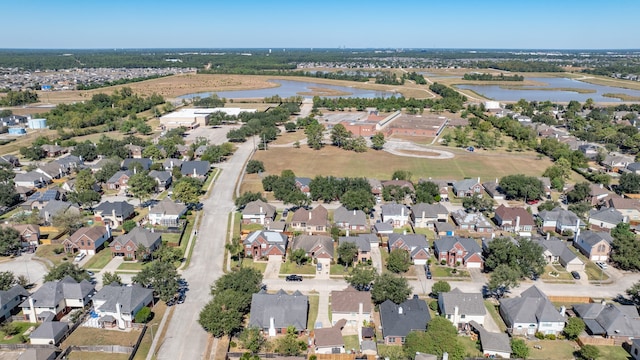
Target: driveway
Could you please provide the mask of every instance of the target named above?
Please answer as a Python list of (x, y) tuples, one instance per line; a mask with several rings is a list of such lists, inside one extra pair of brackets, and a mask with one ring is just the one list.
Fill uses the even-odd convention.
[(382, 274), (382, 263), (380, 249), (379, 247), (371, 247), (371, 258), (373, 267), (375, 268), (378, 273), (378, 274)]
[(282, 256), (280, 255), (270, 255), (268, 259), (268, 262), (265, 271), (264, 275), (264, 279), (277, 279), (280, 271), (280, 269), (282, 262)]
[(329, 320), (329, 316), (328, 312), (330, 292), (328, 291), (324, 290), (319, 292), (319, 303), (318, 314), (316, 319), (314, 323), (314, 328), (316, 323), (321, 323), (323, 328), (331, 327), (331, 321)]
[[(124, 261), (124, 257), (120, 256), (117, 256), (112, 258), (110, 262), (100, 271), (95, 274), (95, 277), (97, 282), (96, 287), (99, 291), (103, 286), (102, 277), (106, 272), (115, 273), (118, 268)], [(125, 282), (123, 278), (123, 283), (131, 283), (129, 282)], [(122, 274), (119, 274), (121, 277), (122, 279)]]

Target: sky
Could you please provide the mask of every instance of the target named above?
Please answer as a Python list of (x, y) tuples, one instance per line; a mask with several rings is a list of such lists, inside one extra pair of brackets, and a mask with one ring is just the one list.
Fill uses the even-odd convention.
[(2, 8), (4, 24), (0, 41), (0, 48), (44, 49), (179, 48), (457, 48), (496, 49), (639, 49), (637, 17), (640, 12), (640, 0), (439, 0), (362, 1), (358, 0), (290, 1), (284, 0), (111, 0), (105, 1), (81, 0), (3, 0)]

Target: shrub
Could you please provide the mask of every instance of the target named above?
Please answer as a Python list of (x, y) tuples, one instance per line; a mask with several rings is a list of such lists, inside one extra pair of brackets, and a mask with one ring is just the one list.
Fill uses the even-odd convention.
[(556, 335), (554, 334), (548, 334), (544, 336), (545, 339), (550, 340), (556, 340)]
[(429, 302), (429, 308), (434, 311), (437, 312), (439, 307), (438, 302), (436, 300), (432, 300), (434, 301)]
[(123, 230), (127, 233), (134, 229), (137, 225), (137, 223), (133, 220), (126, 220), (123, 224), (122, 226)]
[(444, 259), (440, 261), (441, 266), (442, 265), (446, 265), (446, 260)]
[(64, 248), (62, 247), (57, 247), (53, 249), (53, 252), (57, 255), (58, 255), (64, 252)]
[(317, 356), (314, 354), (315, 355), (311, 355), (309, 358), (309, 360), (317, 360)]
[(135, 322), (138, 323), (146, 323), (150, 318), (151, 314), (151, 310), (147, 307), (143, 307), (135, 316)]
[(542, 332), (536, 332), (535, 335), (536, 338), (541, 340), (544, 339), (545, 336), (544, 335)]
[(237, 345), (234, 341), (230, 341), (229, 346), (230, 348), (234, 348), (238, 346)]
[(8, 336), (13, 336), (18, 334), (20, 330), (19, 326), (16, 324), (12, 322), (6, 322), (6, 323), (2, 325), (2, 331)]

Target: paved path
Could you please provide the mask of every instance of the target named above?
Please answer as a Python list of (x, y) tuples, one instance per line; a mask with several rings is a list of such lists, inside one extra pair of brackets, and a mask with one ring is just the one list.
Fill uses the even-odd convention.
[(331, 321), (329, 320), (329, 316), (328, 312), (329, 304), (330, 291), (323, 290), (319, 292), (319, 301), (318, 314), (314, 324), (320, 322), (323, 328), (331, 327)]
[[(110, 262), (101, 270), (95, 274), (95, 277), (97, 282), (96, 287), (97, 289), (101, 289), (103, 287), (102, 278), (102, 277), (106, 272), (115, 273), (118, 268), (124, 261), (124, 257), (120, 256), (117, 256), (112, 258)], [(105, 250), (102, 251), (106, 251), (106, 248)]]
[[(264, 275), (264, 279), (278, 279), (281, 265), (282, 263), (282, 256), (276, 255), (270, 255), (265, 271)], [(251, 261), (249, 258), (245, 261)]]
[(33, 260), (34, 254), (27, 254), (25, 253), (11, 260), (0, 263), (0, 271), (11, 271), (17, 277), (22, 275), (26, 277), (30, 283), (34, 284), (34, 289), (36, 289), (42, 284), (44, 276), (49, 271), (43, 262)]
[(382, 262), (381, 255), (379, 247), (371, 247), (371, 258), (373, 267), (375, 268), (378, 273), (378, 274), (382, 274)]

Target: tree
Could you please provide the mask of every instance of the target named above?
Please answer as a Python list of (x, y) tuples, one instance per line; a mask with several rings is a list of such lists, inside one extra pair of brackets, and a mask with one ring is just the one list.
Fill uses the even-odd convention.
[(185, 176), (181, 178), (173, 184), (173, 193), (172, 197), (176, 200), (182, 202), (186, 204), (191, 204), (199, 202), (202, 191), (202, 183), (199, 179)]
[(123, 230), (127, 233), (134, 229), (136, 226), (137, 228), (137, 223), (135, 220), (131, 219), (124, 221), (122, 226)]
[(622, 194), (623, 193), (631, 193), (635, 194), (640, 193), (640, 175), (631, 172), (627, 172), (620, 177), (619, 184), (617, 188), (617, 192)]
[(16, 280), (16, 283), (24, 288), (28, 287), (28, 286), (30, 283), (29, 278), (26, 276), (21, 274), (21, 275), (18, 276)]
[(375, 206), (376, 202), (374, 197), (371, 192), (364, 189), (353, 189), (345, 192), (340, 198), (340, 202), (349, 210), (361, 210), (365, 212), (368, 212)]
[(451, 322), (445, 318), (440, 316), (434, 318), (428, 323), (426, 331), (411, 331), (407, 336), (403, 348), (406, 357), (414, 359), (417, 352), (433, 354), (439, 357), (446, 352), (449, 354), (449, 359), (454, 360), (464, 360), (465, 352), (464, 348), (457, 338), (457, 330)]
[(488, 289), (499, 297), (505, 292), (519, 284), (519, 280), (521, 276), (519, 269), (511, 267), (506, 264), (500, 264), (495, 268), (487, 285)]
[(411, 190), (408, 186), (392, 185), (388, 185), (383, 188), (382, 196), (385, 201), (391, 201), (400, 203), (404, 202), (405, 198), (409, 195), (414, 196)]
[(265, 346), (267, 342), (265, 337), (263, 336), (260, 328), (252, 326), (243, 330), (239, 337), (242, 347), (248, 350), (253, 354), (259, 353), (261, 349)]
[(241, 306), (239, 298), (237, 296), (237, 292), (232, 290), (225, 290), (216, 294), (212, 300), (207, 303), (200, 313), (198, 321), (201, 326), (215, 337), (220, 337), (224, 335), (231, 335), (241, 330), (244, 317), (244, 313), (240, 310)]
[(337, 247), (338, 258), (339, 262), (343, 264), (348, 267), (348, 266), (353, 264), (357, 257), (358, 253), (358, 248), (355, 242), (349, 242), (345, 241)]
[(307, 134), (307, 143), (311, 148), (316, 150), (320, 150), (323, 146), (322, 139), (324, 127), (316, 121), (315, 121), (306, 126), (305, 131), (306, 136)]
[(84, 142), (77, 144), (71, 154), (80, 157), (84, 161), (93, 161), (98, 157), (96, 146), (90, 141), (88, 140)]
[(391, 271), (395, 273), (403, 273), (409, 270), (412, 262), (410, 256), (409, 252), (403, 249), (397, 248), (391, 251), (387, 260), (387, 268)]
[(490, 197), (483, 197), (479, 194), (475, 194), (470, 197), (465, 197), (463, 200), (463, 205), (464, 209), (470, 212), (482, 212), (492, 210), (494, 202)]
[(611, 231), (611, 236), (613, 237), (611, 257), (611, 260), (616, 263), (618, 267), (624, 270), (640, 269), (640, 247), (638, 247), (635, 234), (630, 229), (629, 223), (619, 223)]
[(406, 278), (400, 277), (390, 273), (384, 273), (381, 275), (377, 276), (374, 282), (374, 286), (370, 293), (375, 304), (379, 304), (387, 300), (390, 300), (395, 303), (399, 304), (405, 301), (411, 293), (411, 289)]
[(145, 306), (136, 313), (135, 318), (135, 322), (138, 323), (147, 323), (151, 318), (151, 312), (150, 308)]
[(246, 172), (249, 174), (264, 172), (265, 170), (263, 162), (258, 160), (249, 160), (247, 163), (246, 168)]
[(51, 221), (52, 225), (59, 228), (59, 230), (67, 232), (72, 233), (76, 231), (83, 226), (84, 219), (82, 215), (72, 212), (67, 210), (67, 211), (52, 216)]
[(630, 288), (626, 290), (626, 294), (629, 295), (634, 302), (636, 304), (640, 304), (640, 282), (635, 282)]
[(440, 280), (433, 284), (431, 293), (434, 297), (438, 297), (439, 294), (451, 291), (451, 287), (449, 283), (445, 281)]
[(276, 345), (275, 352), (282, 355), (289, 356), (296, 356), (300, 355), (303, 351), (307, 349), (307, 345), (305, 341), (298, 339), (298, 335), (296, 329), (292, 326), (288, 326), (286, 335), (277, 340)]
[(116, 172), (120, 170), (120, 159), (111, 159), (104, 164), (101, 169), (96, 172), (94, 176), (97, 182), (106, 183)]
[(286, 122), (284, 125), (286, 131), (289, 132), (295, 132), (297, 128), (297, 125), (293, 122)]
[(21, 241), (20, 237), (20, 233), (16, 230), (12, 228), (8, 227), (0, 227), (0, 254), (4, 255), (8, 255), (13, 252), (19, 249)]
[(431, 204), (436, 202), (440, 200), (439, 188), (438, 185), (430, 181), (422, 181), (415, 185), (415, 203), (424, 203)]
[(49, 272), (45, 275), (44, 280), (46, 282), (51, 281), (60, 280), (67, 276), (69, 276), (75, 280), (79, 282), (83, 280), (90, 281), (90, 275), (86, 271), (75, 264), (67, 262), (64, 262), (51, 268)]
[(134, 173), (129, 179), (128, 182), (128, 191), (136, 197), (142, 202), (143, 200), (147, 198), (155, 191), (157, 184), (153, 178), (145, 171)]
[(237, 270), (227, 273), (218, 279), (211, 288), (212, 295), (216, 296), (220, 293), (226, 291), (233, 291), (237, 294), (235, 295), (240, 301), (239, 309), (245, 313), (249, 311), (251, 303), (252, 294), (260, 291), (260, 287), (263, 279), (262, 274), (258, 270), (248, 267), (243, 267)]
[(512, 355), (516, 358), (526, 359), (529, 355), (530, 350), (523, 339), (516, 338), (512, 338), (511, 343)]
[(520, 238), (518, 241), (518, 254), (517, 258), (519, 270), (522, 277), (531, 276), (529, 275), (537, 276), (543, 273), (546, 262), (543, 255), (543, 250), (542, 246), (526, 238)]
[(395, 170), (392, 175), (392, 180), (401, 180), (410, 181), (412, 174), (410, 171), (404, 170)]
[(20, 200), (19, 194), (16, 191), (15, 186), (13, 180), (11, 180), (0, 184), (0, 205), (9, 207), (17, 204)]
[(42, 148), (43, 147), (36, 145), (34, 145), (30, 147), (21, 147), (19, 151), (21, 155), (30, 160), (34, 160), (35, 161), (43, 159), (46, 155), (45, 152)]
[[(154, 260), (159, 260), (159, 261), (173, 264), (174, 263), (182, 260), (184, 254), (182, 249), (178, 247), (172, 247), (165, 244), (162, 244), (159, 248), (154, 251), (151, 255)], [(140, 252), (140, 256), (146, 257), (148, 260), (149, 253), (148, 249), (143, 248)]]
[(166, 151), (164, 152), (160, 149), (158, 145), (153, 144), (145, 147), (142, 152), (142, 156), (146, 158), (150, 158), (154, 160), (164, 159), (166, 154)]
[(548, 200), (538, 205), (538, 211), (550, 211), (554, 209), (555, 208), (560, 206), (560, 204), (561, 203), (550, 200)]
[(148, 261), (150, 257), (150, 252), (148, 248), (143, 244), (139, 244), (135, 252), (135, 255), (136, 259), (141, 260), (144, 262)]
[(581, 318), (577, 317), (570, 317), (567, 322), (564, 328), (564, 332), (568, 339), (576, 339), (585, 329), (585, 323)]
[(515, 199), (538, 199), (542, 197), (544, 193), (544, 185), (538, 178), (534, 177), (526, 176), (522, 174), (518, 174), (516, 175), (509, 175), (505, 176), (500, 180), (499, 185), (502, 190), (507, 196), (508, 198)]
[(172, 299), (177, 292), (179, 288), (178, 280), (180, 277), (172, 263), (156, 260), (152, 262), (132, 278), (132, 281), (139, 284), (144, 287), (153, 288), (161, 300), (166, 301)]
[(304, 263), (308, 261), (308, 258), (305, 250), (300, 248), (299, 249), (293, 250), (290, 255), (290, 259), (296, 263), (299, 266), (303, 265)]
[(345, 147), (352, 137), (353, 134), (349, 131), (341, 124), (336, 124), (331, 131), (331, 139), (332, 145), (342, 148)]
[(91, 190), (85, 190), (87, 191), (76, 192), (72, 192), (67, 194), (67, 200), (71, 202), (75, 203), (85, 208), (90, 208), (94, 205), (101, 201), (101, 195), (95, 191)]
[(106, 286), (112, 283), (115, 283), (119, 285), (122, 285), (122, 280), (120, 276), (116, 273), (106, 272), (102, 275), (102, 280), (103, 286)]
[(372, 284), (376, 277), (376, 270), (371, 267), (366, 265), (361, 264), (354, 267), (349, 275), (346, 276), (345, 279), (349, 285), (353, 286), (356, 290), (363, 290), (367, 287)]
[(493, 271), (501, 264), (506, 264), (512, 267), (517, 267), (518, 250), (517, 246), (512, 242), (510, 238), (499, 237), (492, 240), (489, 244), (487, 251), (488, 254), (485, 260), (485, 270), (489, 271)]
[(372, 144), (372, 148), (375, 150), (382, 150), (384, 147), (385, 142), (385, 138), (383, 133), (377, 132), (379, 133), (377, 133), (371, 137)]
[(260, 200), (266, 202), (268, 201), (262, 196), (262, 193), (258, 192), (244, 192), (240, 197), (236, 198), (235, 202), (236, 208), (240, 209), (244, 208), (248, 203), (253, 201)]
[(581, 359), (588, 360), (595, 360), (599, 358), (600, 356), (600, 351), (596, 346), (587, 344), (582, 346), (578, 353)]
[(244, 250), (244, 246), (239, 236), (234, 236), (230, 243), (225, 244), (225, 248), (229, 253), (232, 259), (239, 261), (240, 266), (242, 266), (242, 260), (245, 254)]
[(6, 291), (8, 290), (16, 284), (16, 279), (12, 271), (3, 271), (1, 272), (0, 273), (0, 291)]
[(567, 201), (570, 203), (578, 203), (586, 200), (589, 195), (591, 190), (589, 182), (583, 182), (575, 184), (572, 190), (567, 193)]

